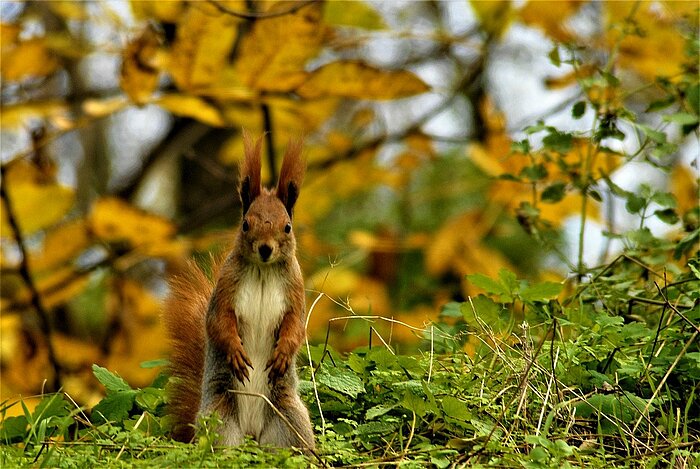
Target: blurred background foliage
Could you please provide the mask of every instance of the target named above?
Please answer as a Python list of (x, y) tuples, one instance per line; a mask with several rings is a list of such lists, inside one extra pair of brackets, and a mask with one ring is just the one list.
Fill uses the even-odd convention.
[[(167, 291), (165, 280), (192, 255), (206, 264), (209, 253), (226, 251), (241, 213), (236, 192), (238, 164), (242, 156), (241, 128), (265, 135), (264, 182), (273, 182), (288, 139), (304, 134), (308, 171), (295, 216), (299, 258), (306, 276), (308, 306), (315, 302), (308, 329), (311, 340), (322, 342), (328, 333), (335, 349), (346, 349), (369, 342), (374, 331), (393, 344), (417, 344), (417, 332), (398, 323), (328, 320), (353, 315), (379, 315), (419, 327), (438, 316), (442, 305), (481, 292), (465, 279), (469, 273), (496, 277), (503, 267), (525, 277), (562, 281), (610, 259), (633, 240), (617, 236), (631, 228), (629, 214), (648, 208), (649, 228), (656, 236), (679, 239), (698, 227), (689, 216), (697, 205), (697, 4), (693, 2), (510, 2), (180, 1), (35, 1), (2, 3), (2, 235), (1, 398), (61, 387), (78, 401), (93, 404), (100, 398), (90, 367), (95, 362), (119, 373), (135, 387), (149, 384), (155, 370), (140, 363), (167, 356), (167, 344), (159, 318), (160, 303)], [(632, 207), (640, 187), (648, 192), (639, 207)], [(664, 121), (660, 112), (672, 105), (679, 107)]]

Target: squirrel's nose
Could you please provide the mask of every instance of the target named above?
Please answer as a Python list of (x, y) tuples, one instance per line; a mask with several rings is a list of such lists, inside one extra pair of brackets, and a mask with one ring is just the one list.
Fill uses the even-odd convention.
[(270, 257), (272, 253), (272, 248), (266, 244), (263, 244), (259, 246), (258, 251), (261, 258), (263, 262), (267, 262), (267, 261)]

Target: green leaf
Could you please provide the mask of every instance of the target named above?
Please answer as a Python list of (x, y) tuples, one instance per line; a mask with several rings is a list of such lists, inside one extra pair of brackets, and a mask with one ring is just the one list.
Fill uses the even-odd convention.
[(489, 277), (482, 274), (468, 274), (467, 277), (468, 281), (473, 285), (486, 291), (487, 293), (499, 295), (508, 295), (510, 294), (509, 290), (500, 283), (498, 281), (494, 280)]
[(640, 212), (647, 204), (647, 200), (632, 193), (628, 193), (627, 199), (625, 207), (626, 207), (627, 211), (633, 214)]
[(542, 193), (541, 198), (542, 202), (555, 203), (560, 201), (564, 198), (566, 191), (566, 184), (561, 182), (556, 182), (546, 187)]
[(559, 153), (568, 153), (571, 149), (573, 145), (573, 138), (572, 134), (564, 132), (560, 132), (556, 130), (553, 131), (543, 139), (543, 143), (546, 148), (555, 151)]
[(644, 112), (646, 113), (661, 110), (667, 108), (675, 103), (676, 99), (674, 96), (670, 95), (666, 97), (659, 100), (654, 101), (649, 104)]
[(356, 432), (359, 436), (372, 435), (380, 434), (382, 435), (386, 435), (394, 431), (397, 425), (383, 421), (375, 421), (363, 424), (362, 424), (357, 427)]
[(579, 119), (585, 114), (586, 108), (586, 102), (584, 101), (578, 101), (572, 108), (572, 117), (575, 119)]
[(505, 268), (500, 268), (498, 274), (502, 284), (506, 287), (508, 294), (511, 294), (519, 289), (519, 284), (516, 274)]
[(380, 404), (368, 409), (365, 415), (365, 420), (371, 420), (377, 417), (384, 415), (392, 410), (397, 406), (393, 405), (384, 405)]
[(511, 143), (511, 149), (510, 147), (511, 152), (516, 153), (520, 153), (527, 154), (529, 153), (531, 149), (529, 141), (527, 139), (523, 139), (523, 140)]
[(556, 44), (550, 51), (548, 54), (548, 57), (551, 63), (557, 67), (561, 66), (561, 60), (558, 46)]
[(149, 369), (168, 366), (170, 363), (170, 361), (166, 359), (157, 359), (153, 360), (145, 361), (140, 363), (140, 367), (145, 369)]
[(519, 175), (528, 179), (532, 181), (536, 181), (541, 180), (547, 177), (548, 173), (546, 167), (542, 164), (534, 164), (536, 165), (527, 166), (522, 169)]
[(680, 220), (675, 210), (671, 208), (668, 208), (663, 210), (657, 210), (653, 213), (658, 219), (667, 224), (671, 225), (676, 223)]
[(348, 395), (353, 398), (356, 398), (358, 394), (366, 392), (362, 382), (357, 375), (348, 369), (337, 367), (323, 367), (320, 372), (316, 375), (316, 380), (320, 383), (335, 391)]
[(692, 109), (696, 115), (700, 113), (700, 83), (696, 83), (690, 86), (686, 90), (686, 98)]
[(108, 393), (131, 390), (132, 389), (126, 381), (117, 374), (111, 372), (105, 368), (93, 363), (92, 369), (95, 376), (105, 388)]
[(12, 443), (24, 439), (28, 429), (28, 423), (27, 418), (23, 415), (19, 415), (21, 416), (7, 417), (2, 421), (2, 426), (0, 429), (0, 442), (5, 443)]
[(445, 396), (442, 401), (442, 407), (444, 412), (446, 416), (456, 419), (466, 421), (472, 418), (471, 414), (467, 408), (466, 403), (461, 401), (455, 397), (451, 396)]
[(659, 131), (654, 129), (649, 126), (641, 124), (636, 125), (649, 139), (655, 143), (660, 144), (665, 144), (667, 141), (667, 137), (666, 133)]
[(461, 309), (461, 303), (455, 302), (449, 302), (442, 307), (440, 314), (441, 316), (446, 317), (458, 318), (462, 316)]
[(654, 194), (651, 198), (652, 201), (663, 207), (671, 208), (675, 208), (677, 204), (675, 196), (671, 193), (663, 192), (659, 192)]
[(402, 407), (414, 412), (419, 417), (425, 416), (426, 411), (426, 403), (423, 397), (419, 396), (415, 394), (408, 389), (404, 394), (403, 400), (401, 402)]
[(97, 417), (99, 420), (121, 422), (128, 417), (129, 413), (133, 407), (137, 391), (131, 390), (115, 391), (108, 395), (93, 408), (92, 413), (93, 417)]
[(520, 297), (527, 302), (540, 302), (547, 301), (558, 296), (561, 292), (563, 288), (562, 284), (554, 282), (543, 282), (528, 287), (520, 292)]
[(677, 114), (667, 115), (663, 117), (664, 122), (665, 121), (674, 123), (685, 126), (688, 125), (694, 125), (698, 123), (698, 116), (688, 113), (675, 113)]

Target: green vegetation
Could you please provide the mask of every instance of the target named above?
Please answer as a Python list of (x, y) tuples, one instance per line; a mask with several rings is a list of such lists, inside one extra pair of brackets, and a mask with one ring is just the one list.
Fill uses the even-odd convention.
[[(697, 397), (700, 380), (699, 328), (700, 261), (694, 257), (672, 283), (664, 282), (664, 272), (631, 255), (622, 255), (613, 262), (592, 272), (589, 280), (561, 295), (562, 284), (548, 283), (529, 284), (503, 269), (497, 279), (474, 274), (468, 280), (487, 292), (462, 303), (449, 303), (443, 310), (442, 321), (425, 328), (421, 354), (401, 355), (380, 343), (343, 356), (327, 344), (309, 348), (315, 371), (302, 367), (302, 391), (317, 429), (317, 456), (308, 458), (293, 450), (262, 449), (253, 440), (238, 448), (215, 447), (216, 420), (203, 422), (194, 445), (175, 443), (167, 437), (165, 375), (161, 374), (149, 388), (133, 389), (121, 377), (95, 365), (92, 370), (108, 394), (91, 412), (76, 406), (64, 393), (46, 395), (32, 413), (25, 406), (23, 415), (4, 419), (1, 434), (3, 467), (36, 465), (52, 467), (190, 466), (207, 467), (247, 466), (254, 463), (262, 466), (293, 467), (395, 463), (448, 467), (453, 464), (542, 467), (621, 465), (692, 465), (700, 463), (700, 402)], [(22, 402), (4, 403), (3, 413), (11, 406), (23, 406)]]

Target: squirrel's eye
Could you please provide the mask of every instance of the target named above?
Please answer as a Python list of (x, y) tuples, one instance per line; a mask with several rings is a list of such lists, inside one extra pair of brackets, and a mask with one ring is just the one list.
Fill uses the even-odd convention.
[(292, 227), (291, 223), (287, 223), (284, 229), (285, 233), (289, 234), (291, 232), (292, 228)]
[(242, 227), (243, 232), (247, 232), (249, 229), (249, 224), (247, 220), (243, 220)]

